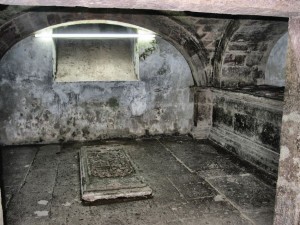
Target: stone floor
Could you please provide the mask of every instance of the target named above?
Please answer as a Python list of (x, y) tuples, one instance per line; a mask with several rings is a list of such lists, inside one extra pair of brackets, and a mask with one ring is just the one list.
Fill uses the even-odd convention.
[[(275, 188), (264, 183), (254, 174), (252, 169), (207, 142), (194, 141), (188, 137), (165, 137), (165, 138), (130, 140), (108, 141), (102, 144), (120, 143), (128, 146), (127, 151), (141, 175), (153, 190), (153, 198), (138, 201), (108, 202), (111, 204), (96, 204), (90, 205), (82, 204), (80, 197), (80, 185), (78, 152), (82, 144), (7, 147), (2, 149), (3, 181), (2, 187), (5, 193), (6, 207), (6, 225), (41, 225), (46, 224), (61, 225), (65, 224), (76, 225), (100, 224), (107, 225), (120, 225), (163, 224), (174, 225), (185, 224), (210, 225), (232, 224), (239, 225), (258, 224), (265, 225), (272, 224), (275, 193)], [(99, 144), (95, 142), (87, 145)]]

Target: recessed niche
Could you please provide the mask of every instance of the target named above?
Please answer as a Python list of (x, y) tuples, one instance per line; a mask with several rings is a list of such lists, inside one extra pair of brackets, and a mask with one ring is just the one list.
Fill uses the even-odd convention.
[[(73, 82), (96, 81), (135, 81), (139, 79), (138, 70), (138, 54), (136, 50), (136, 39), (132, 38), (109, 38), (101, 39), (67, 38), (65, 39), (55, 39), (54, 42), (55, 43), (54, 78), (56, 82)], [(62, 27), (54, 29), (52, 33), (59, 34), (128, 34), (137, 33), (136, 29), (114, 25), (106, 24), (81, 24), (77, 25)]]

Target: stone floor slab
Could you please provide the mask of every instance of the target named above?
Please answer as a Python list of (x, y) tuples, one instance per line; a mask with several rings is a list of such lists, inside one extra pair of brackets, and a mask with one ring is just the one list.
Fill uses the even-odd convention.
[(275, 202), (275, 190), (267, 186), (260, 181), (252, 175), (249, 174), (245, 175), (239, 175), (223, 177), (214, 178), (208, 179), (211, 184), (224, 195), (236, 204), (242, 211), (256, 210), (273, 209)]
[(184, 219), (182, 220), (183, 224), (188, 225), (229, 225), (227, 224), (234, 225), (252, 225), (252, 222), (243, 217), (239, 214), (232, 214), (228, 215), (224, 214), (223, 215), (217, 214), (207, 214), (200, 218), (194, 219), (196, 218), (188, 219)]
[(56, 181), (56, 185), (59, 186), (65, 185), (69, 186), (70, 185), (75, 186), (79, 184), (80, 182), (80, 172), (79, 163), (75, 164), (76, 163), (69, 163), (65, 164), (64, 162), (60, 162), (60, 163), (58, 166)]
[(194, 174), (185, 174), (181, 175), (179, 174), (175, 174), (172, 176), (168, 177), (170, 181), (183, 196), (188, 200), (197, 199), (207, 197), (213, 197), (218, 194), (217, 193), (205, 180), (198, 176)]
[(160, 142), (185, 164), (188, 167), (194, 171), (210, 170), (219, 169), (225, 169), (232, 168), (237, 169), (237, 167), (228, 159), (229, 155), (224, 154), (224, 155), (219, 154), (214, 148), (203, 143), (198, 141), (188, 140), (185, 139), (175, 142), (169, 139), (160, 139)]
[(46, 169), (35, 169), (31, 171), (30, 171), (28, 175), (24, 184), (23, 189), (29, 192), (39, 192), (39, 190), (43, 190), (49, 192), (51, 192), (52, 191), (56, 181), (57, 171), (53, 169), (52, 170)]
[(91, 202), (98, 200), (104, 200), (122, 198), (130, 198), (151, 196), (152, 190), (144, 181), (143, 177), (139, 175), (131, 162), (131, 160), (124, 150), (126, 146), (120, 145), (99, 145), (97, 146), (86, 146), (81, 148), (80, 155), (81, 185), (82, 195), (82, 199), (86, 201)]
[[(274, 200), (274, 189), (267, 186), (243, 168), (242, 163), (232, 165), (232, 161), (227, 154), (220, 154), (218, 150), (207, 142), (199, 142), (186, 137), (171, 137), (156, 139), (151, 138), (136, 140), (117, 140), (96, 142), (41, 146), (23, 147), (10, 147), (2, 149), (2, 156), (10, 159), (6, 176), (3, 176), (4, 182), (19, 180), (20, 184), (13, 186), (6, 186), (7, 193), (14, 193), (6, 213), (7, 225), (72, 225), (81, 224), (138, 225), (142, 224), (161, 225), (184, 225), (188, 224), (207, 225), (245, 225), (252, 224), (247, 218), (253, 221), (255, 225), (268, 225), (272, 219)], [(127, 147), (125, 151), (129, 156), (136, 170), (153, 190), (153, 197), (140, 201), (120, 201), (102, 205), (97, 204), (87, 205), (82, 203), (80, 194), (79, 167), (78, 153), (81, 147), (85, 145), (91, 146), (100, 145), (122, 145)], [(45, 215), (45, 211), (50, 212), (45, 217), (36, 215)], [(13, 167), (9, 165), (18, 165)]]
[(204, 215), (209, 214), (218, 214), (223, 215), (221, 214), (228, 215), (234, 213), (234, 214), (239, 213), (238, 210), (233, 207), (229, 202), (224, 199), (220, 198), (217, 196), (213, 197), (201, 198), (200, 199), (194, 200), (171, 207), (172, 210), (177, 214), (179, 218), (184, 219), (198, 218), (201, 219)]
[(250, 218), (251, 220), (255, 222), (256, 225), (273, 225), (274, 214), (274, 210), (270, 209), (272, 210), (264, 210), (250, 211), (244, 212), (246, 216)]

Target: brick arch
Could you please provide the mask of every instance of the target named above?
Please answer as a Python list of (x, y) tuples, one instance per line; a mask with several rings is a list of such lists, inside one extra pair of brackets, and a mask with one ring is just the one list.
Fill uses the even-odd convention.
[[(240, 87), (250, 85), (255, 85), (264, 84), (265, 72), (266, 65), (270, 52), (280, 37), (287, 32), (288, 26), (287, 21), (283, 19), (278, 21), (274, 20), (269, 20), (260, 18), (260, 20), (244, 19), (236, 19), (229, 22), (214, 56), (214, 76), (213, 78), (214, 86), (219, 87)], [(241, 82), (236, 83), (236, 79)]]
[(40, 9), (36, 11), (25, 12), (7, 22), (0, 27), (0, 58), (15, 44), (19, 41), (31, 35), (35, 32), (44, 28), (68, 22), (87, 20), (107, 20), (126, 23), (145, 28), (153, 31), (166, 40), (173, 44), (184, 57), (189, 65), (194, 81), (195, 85), (201, 86), (205, 86), (209, 83), (208, 64), (208, 54), (202, 43), (197, 36), (197, 34), (187, 30), (177, 22), (166, 16), (161, 14), (137, 13), (126, 11), (122, 13), (116, 10), (116, 12), (108, 13), (103, 10), (97, 12), (84, 10), (86, 12), (60, 11), (46, 11), (42, 13)]

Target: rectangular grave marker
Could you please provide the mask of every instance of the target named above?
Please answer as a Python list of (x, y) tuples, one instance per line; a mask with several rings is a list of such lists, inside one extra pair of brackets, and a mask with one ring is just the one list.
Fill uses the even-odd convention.
[(116, 145), (102, 145), (100, 146), (85, 146), (81, 148), (80, 153), (81, 186), (82, 198), (84, 201), (93, 202), (97, 200), (107, 200), (121, 198), (131, 198), (151, 196), (152, 190), (144, 181), (142, 177), (138, 175), (137, 171), (129, 156), (126, 153), (125, 148), (128, 146)]

